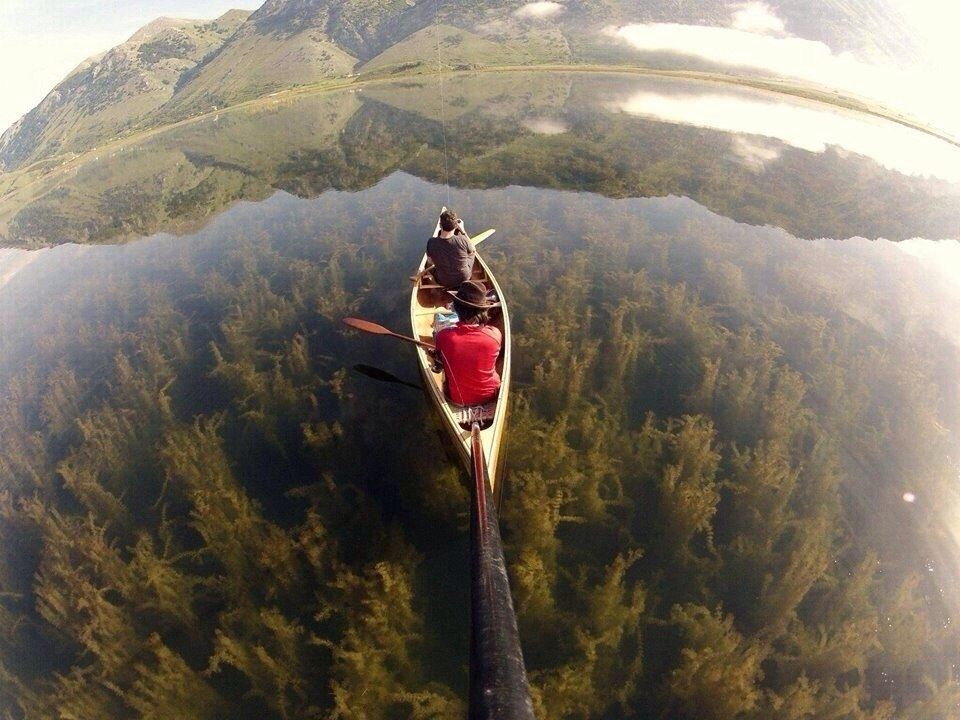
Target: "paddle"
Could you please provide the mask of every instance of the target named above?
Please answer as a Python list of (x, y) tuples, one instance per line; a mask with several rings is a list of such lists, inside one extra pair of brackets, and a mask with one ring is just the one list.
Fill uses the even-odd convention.
[(496, 228), (491, 228), (479, 234), (471, 239), (472, 244), (475, 246), (479, 244), (492, 235), (496, 232)]
[[(492, 228), (479, 234), (475, 237), (470, 239), (474, 247), (482, 242), (496, 232), (496, 229)], [(415, 275), (410, 277), (411, 282), (417, 283), (423, 275), (433, 269), (434, 265), (429, 265)]]
[(352, 370), (378, 381), (397, 384), (409, 387), (418, 390), (423, 390), (421, 385), (409, 382), (398, 377), (384, 370), (373, 366), (362, 364), (354, 364)]
[(505, 563), (497, 513), (492, 497), (488, 469), (481, 440), (479, 423), (473, 423), (471, 430), (471, 462), (473, 485), (471, 497), (470, 544), (471, 568), (471, 622), (469, 680), (469, 718), (498, 718), (502, 720), (534, 720), (531, 697)]
[(343, 319), (344, 324), (355, 329), (373, 334), (391, 336), (401, 340), (415, 344), (427, 349), (433, 350), (434, 346), (411, 337), (395, 333), (384, 327), (375, 323), (357, 318), (348, 317)]

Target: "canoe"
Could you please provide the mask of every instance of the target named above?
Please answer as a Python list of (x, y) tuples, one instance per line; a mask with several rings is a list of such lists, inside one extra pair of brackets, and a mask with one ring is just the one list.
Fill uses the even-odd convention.
[[(494, 290), (501, 306), (490, 311), (490, 324), (502, 332), (503, 342), (497, 364), (501, 385), (497, 399), (483, 408), (482, 414), (485, 419), (481, 425), (481, 443), (488, 470), (491, 492), (499, 505), (501, 475), (504, 457), (501, 449), (506, 427), (510, 382), (511, 333), (507, 306), (502, 291), (493, 274), (478, 252), (474, 264), (473, 279), (481, 281), (488, 290)], [(444, 429), (451, 440), (467, 472), (471, 472), (471, 427), (469, 410), (451, 403), (445, 395), (443, 373), (433, 373), (432, 359), (422, 347), (416, 348), (418, 366), (428, 398), (437, 411)], [(411, 294), (410, 309), (413, 337), (427, 343), (434, 343), (434, 324), (438, 312), (446, 312), (451, 297), (423, 274), (429, 260), (425, 253), (419, 265), (416, 279)], [(440, 231), (438, 220), (434, 235)]]

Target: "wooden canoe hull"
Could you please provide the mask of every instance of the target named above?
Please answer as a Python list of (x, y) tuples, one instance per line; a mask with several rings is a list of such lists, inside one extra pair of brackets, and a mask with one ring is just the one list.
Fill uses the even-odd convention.
[[(503, 470), (504, 456), (501, 450), (506, 428), (509, 400), (510, 378), (511, 338), (509, 315), (503, 293), (493, 274), (478, 252), (474, 266), (474, 279), (482, 280), (489, 287), (494, 289), (502, 306), (493, 312), (490, 324), (501, 330), (503, 342), (497, 366), (501, 381), (492, 424), (481, 431), (481, 439), (490, 478), (491, 492), (499, 501), (501, 475)], [(446, 397), (443, 386), (443, 374), (431, 371), (432, 360), (423, 348), (416, 347), (418, 365), (426, 393), (432, 405), (436, 408), (442, 424), (465, 468), (469, 472), (471, 468), (471, 433), (469, 428), (461, 428), (453, 414), (457, 409)], [(434, 314), (448, 303), (450, 297), (442, 290), (423, 288), (424, 283), (418, 280), (412, 289), (410, 308), (413, 337), (432, 344)], [(425, 254), (417, 268), (420, 275), (428, 262)]]

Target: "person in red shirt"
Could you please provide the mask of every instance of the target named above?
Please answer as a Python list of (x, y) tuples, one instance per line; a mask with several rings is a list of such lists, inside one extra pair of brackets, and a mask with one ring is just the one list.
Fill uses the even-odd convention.
[(500, 378), (496, 366), (503, 339), (500, 330), (487, 324), (489, 320), (488, 310), (500, 305), (487, 299), (486, 288), (480, 282), (471, 280), (461, 284), (456, 293), (449, 291), (454, 298), (453, 305), (459, 319), (457, 325), (441, 330), (436, 337), (436, 353), (444, 370), (448, 396), (453, 403), (465, 406), (481, 405), (496, 399), (500, 386)]

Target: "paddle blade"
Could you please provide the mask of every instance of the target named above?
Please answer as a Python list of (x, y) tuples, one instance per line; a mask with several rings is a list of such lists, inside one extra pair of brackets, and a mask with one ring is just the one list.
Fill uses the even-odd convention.
[(345, 325), (364, 332), (383, 335), (393, 335), (393, 332), (382, 326), (375, 323), (357, 318), (347, 317), (342, 320)]
[(475, 246), (480, 243), (489, 237), (497, 231), (494, 229), (489, 229), (470, 239)]
[(402, 385), (419, 390), (422, 390), (421, 386), (404, 380), (382, 369), (373, 366), (362, 364), (354, 364), (353, 369), (357, 372), (378, 381)]

